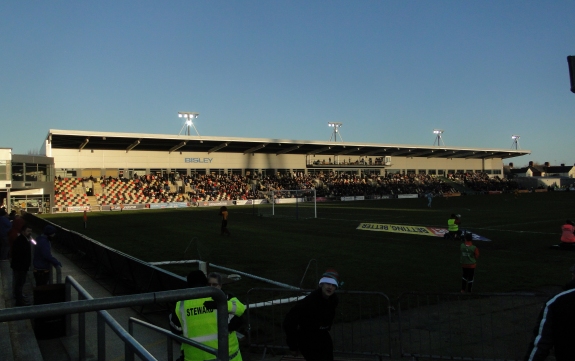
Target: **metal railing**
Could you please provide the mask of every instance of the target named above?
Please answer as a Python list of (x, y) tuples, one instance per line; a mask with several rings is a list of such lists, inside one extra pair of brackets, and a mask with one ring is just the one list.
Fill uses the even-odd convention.
[[(96, 311), (98, 315), (97, 324), (98, 361), (106, 360), (105, 324), (109, 326), (124, 343), (125, 360), (134, 360), (136, 354), (140, 359), (148, 361), (157, 360), (105, 310), (157, 303), (180, 301), (178, 300), (212, 297), (217, 304), (218, 346), (217, 350), (206, 347), (188, 339), (184, 340), (178, 337), (173, 338), (202, 349), (215, 355), (218, 360), (228, 360), (227, 298), (222, 291), (212, 287), (207, 287), (157, 292), (94, 299), (73, 277), (68, 276), (65, 283), (66, 295), (66, 302), (5, 309), (0, 310), (0, 322), (45, 317), (79, 314), (78, 321), (78, 337), (79, 359), (86, 360), (86, 331), (85, 312)], [(78, 292), (78, 301), (73, 301), (71, 295), (72, 287)], [(71, 329), (71, 317), (67, 317), (66, 324), (69, 333)]]
[(522, 360), (532, 337), (532, 332), (538, 313), (548, 296), (534, 293), (500, 293), (463, 295), (459, 293), (451, 294), (410, 292), (400, 296), (398, 300), (398, 328), (397, 333), (400, 340), (401, 356), (408, 357), (442, 359), (491, 360)]
[[(392, 338), (391, 323), (395, 321), (392, 314), (392, 309), (389, 299), (385, 294), (378, 292), (344, 291), (338, 291), (339, 303), (331, 333), (334, 345), (334, 352), (347, 355), (382, 357), (391, 357), (392, 349)], [(249, 305), (247, 309), (248, 327), (248, 341), (250, 346), (267, 350), (287, 350), (287, 346), (282, 328), (282, 323), (288, 311), (293, 307), (292, 303), (304, 297), (314, 290), (293, 290), (262, 288), (253, 288), (248, 293), (248, 301)], [(254, 302), (263, 299), (273, 301)]]

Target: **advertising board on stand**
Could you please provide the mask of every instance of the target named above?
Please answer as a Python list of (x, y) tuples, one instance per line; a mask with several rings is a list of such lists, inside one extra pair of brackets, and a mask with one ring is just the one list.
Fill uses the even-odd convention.
[(418, 194), (400, 194), (396, 196), (398, 197), (396, 198), (401, 199), (414, 198), (418, 198)]
[(66, 211), (69, 212), (77, 212), (90, 211), (90, 206), (88, 205), (84, 206), (74, 206), (66, 207)]
[(169, 203), (153, 203), (149, 204), (149, 208), (146, 204), (146, 208), (155, 209), (176, 208), (185, 208), (190, 206), (190, 204), (186, 202), (173, 202)]

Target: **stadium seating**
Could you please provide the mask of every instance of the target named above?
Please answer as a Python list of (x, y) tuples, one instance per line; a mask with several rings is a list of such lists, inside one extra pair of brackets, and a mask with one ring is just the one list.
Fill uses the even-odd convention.
[[(449, 174), (445, 177), (423, 174), (354, 175), (326, 172), (317, 174), (296, 173), (290, 174), (244, 176), (223, 174), (215, 175), (178, 175), (175, 179), (171, 174), (170, 179), (152, 174), (136, 177), (132, 179), (107, 177), (99, 179), (93, 188), (99, 192), (94, 195), (98, 205), (163, 203), (170, 202), (214, 201), (231, 200), (256, 199), (265, 197), (262, 193), (270, 190), (297, 189), (303, 190), (315, 188), (317, 197), (367, 196), (376, 195), (425, 194), (430, 192), (438, 196), (460, 193), (462, 189), (477, 192), (501, 191), (510, 192), (518, 188), (517, 182), (497, 177), (492, 178), (484, 173), (471, 173)], [(61, 207), (90, 205), (82, 179), (73, 178), (55, 179), (55, 205)], [(289, 197), (289, 194), (282, 194), (281, 197)]]

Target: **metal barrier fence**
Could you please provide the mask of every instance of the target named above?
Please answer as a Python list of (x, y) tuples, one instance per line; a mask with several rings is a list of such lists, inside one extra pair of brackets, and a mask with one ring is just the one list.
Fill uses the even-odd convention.
[(548, 297), (542, 294), (526, 293), (464, 295), (460, 294), (440, 294), (406, 293), (398, 298), (399, 336), (402, 357), (445, 359), (485, 360), (522, 360), (533, 336), (532, 332), (539, 312)]
[[(228, 360), (227, 298), (222, 291), (212, 287), (178, 290), (94, 299), (87, 291), (70, 276), (66, 277), (66, 302), (5, 309), (0, 310), (0, 322), (19, 320), (33, 318), (67, 315), (78, 313), (78, 343), (80, 360), (86, 360), (86, 331), (85, 312), (98, 311), (97, 325), (98, 361), (106, 360), (106, 338), (105, 325), (109, 326), (114, 333), (124, 342), (125, 360), (134, 360), (134, 354), (142, 360), (151, 361), (156, 360), (141, 344), (132, 337), (132, 325), (129, 333), (105, 310), (161, 302), (175, 302), (179, 300), (210, 297), (217, 302), (218, 346), (217, 350), (207, 347), (189, 339), (185, 339), (173, 334), (171, 338), (200, 348), (217, 356), (217, 360)], [(71, 291), (73, 287), (78, 293), (78, 301), (72, 301)], [(66, 321), (68, 333), (71, 329), (71, 320), (68, 316)], [(172, 359), (171, 354), (168, 354), (168, 359)], [(169, 336), (166, 330), (163, 335)]]
[[(381, 357), (390, 357), (392, 346), (390, 342), (392, 337), (390, 316), (391, 310), (389, 299), (384, 293), (370, 292), (339, 291), (338, 296), (340, 300), (333, 326), (331, 332), (334, 343), (334, 351), (339, 354)], [(281, 289), (259, 288), (249, 290), (247, 303), (250, 305), (247, 310), (248, 326), (248, 344), (254, 348), (261, 348), (274, 352), (274, 350), (287, 350), (282, 325), (285, 315), (293, 306), (293, 302), (303, 297), (313, 290), (303, 290), (297, 291)]]
[(115, 293), (116, 286), (121, 285), (136, 293), (181, 289), (187, 287), (185, 278), (140, 260), (134, 257), (116, 250), (81, 234), (58, 226), (28, 213), (24, 215), (27, 222), (42, 230), (46, 224), (50, 224), (57, 228), (57, 236), (53, 242), (80, 256), (82, 261), (81, 267), (85, 269), (92, 269), (95, 276), (100, 277), (111, 277), (115, 282), (111, 293)]

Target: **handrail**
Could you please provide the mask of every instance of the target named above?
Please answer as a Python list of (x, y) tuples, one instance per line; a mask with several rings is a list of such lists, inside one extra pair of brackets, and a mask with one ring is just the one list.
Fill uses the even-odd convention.
[(171, 340), (174, 340), (179, 342), (188, 344), (207, 352), (216, 355), (216, 349), (215, 349), (193, 340), (173, 333), (165, 329), (144, 321), (137, 319), (133, 317), (129, 317), (129, 333), (133, 336), (133, 325), (136, 324), (157, 332), (164, 335), (168, 337), (167, 347), (168, 359), (171, 361), (172, 359), (173, 352)]
[[(67, 315), (77, 313), (82, 315), (79, 319), (80, 331), (79, 338), (82, 338), (85, 332), (82, 328), (85, 324), (83, 317), (83, 312), (98, 311), (98, 360), (105, 360), (105, 338), (99, 336), (104, 334), (104, 322), (109, 325), (125, 344), (126, 360), (133, 360), (134, 353), (144, 360), (156, 360), (145, 349), (110, 316), (106, 310), (154, 303), (175, 302), (180, 300), (211, 297), (217, 304), (218, 348), (215, 354), (218, 360), (228, 360), (228, 335), (227, 298), (221, 290), (211, 287), (207, 287), (156, 292), (132, 295), (119, 296), (94, 299), (72, 276), (66, 276), (66, 302), (5, 309), (0, 310), (0, 322), (42, 317)], [(84, 300), (71, 301), (71, 287), (76, 289), (79, 295)], [(80, 359), (85, 359), (85, 348), (80, 341)]]

